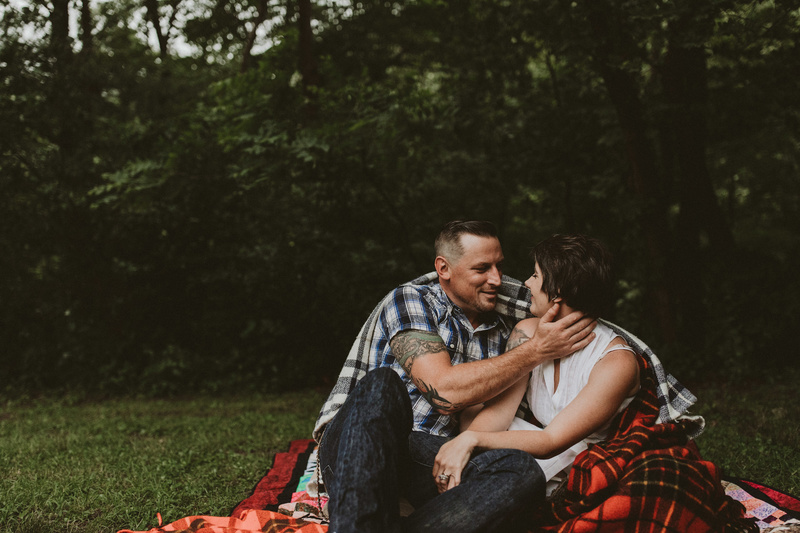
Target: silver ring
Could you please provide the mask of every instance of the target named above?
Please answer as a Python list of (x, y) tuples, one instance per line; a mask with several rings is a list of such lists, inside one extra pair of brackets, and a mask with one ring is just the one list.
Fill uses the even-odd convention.
[(437, 476), (439, 480), (443, 481), (447, 481), (449, 479), (450, 475), (448, 474), (441, 474)]

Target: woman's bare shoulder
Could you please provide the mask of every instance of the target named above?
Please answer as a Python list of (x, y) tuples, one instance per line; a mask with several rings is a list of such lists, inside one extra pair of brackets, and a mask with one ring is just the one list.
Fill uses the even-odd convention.
[(532, 337), (534, 334), (538, 326), (539, 318), (529, 318), (519, 321), (510, 334), (507, 345), (507, 351), (515, 348)]

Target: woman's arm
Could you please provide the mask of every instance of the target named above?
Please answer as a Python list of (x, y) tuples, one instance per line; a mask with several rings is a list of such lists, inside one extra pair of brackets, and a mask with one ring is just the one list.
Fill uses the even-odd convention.
[[(475, 431), (503, 431), (509, 428), (527, 388), (530, 373), (525, 373), (508, 389), (494, 398), (484, 403), (482, 408), (473, 413), (469, 411), (462, 413), (460, 429), (461, 433), (469, 428)], [(520, 321), (513, 330), (508, 340), (507, 349), (511, 350), (524, 343), (534, 335), (538, 324), (539, 318), (532, 318)]]
[(495, 398), (485, 403), (483, 407), (471, 420), (469, 414), (461, 420), (460, 432), (468, 430), (485, 432), (502, 431), (507, 430), (513, 420), (526, 391), (528, 386), (529, 375), (525, 374), (515, 384)]
[[(625, 398), (638, 388), (638, 365), (635, 355), (631, 352), (619, 350), (610, 353), (597, 363), (591, 373), (587, 384), (576, 397), (553, 420), (543, 431), (527, 431), (499, 433), (476, 432), (476, 447), (489, 449), (510, 447), (524, 450), (539, 458), (548, 458), (560, 453), (602, 427), (613, 417)], [(512, 435), (520, 432), (523, 436)]]
[[(468, 430), (443, 446), (437, 456), (433, 472), (435, 476), (444, 473), (451, 475), (447, 488), (457, 485), (460, 481), (461, 472), (466, 465), (472, 452), (477, 448), (484, 449), (511, 448), (523, 450), (538, 458), (548, 458), (560, 453), (600, 428), (612, 418), (624, 399), (638, 389), (638, 363), (634, 354), (622, 349), (610, 353), (594, 366), (587, 384), (570, 404), (558, 414), (543, 431), (482, 431)], [(615, 340), (611, 345), (623, 342)]]

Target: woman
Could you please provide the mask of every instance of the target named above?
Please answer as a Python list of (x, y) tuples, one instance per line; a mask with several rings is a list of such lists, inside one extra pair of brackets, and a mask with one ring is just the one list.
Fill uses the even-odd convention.
[[(627, 406), (639, 389), (639, 367), (634, 350), (607, 326), (598, 324), (594, 341), (585, 348), (565, 358), (540, 365), (501, 395), (485, 404), (477, 414), (463, 413), (461, 435), (443, 445), (437, 456), (433, 471), (440, 493), (459, 484), (461, 474), (475, 449), (515, 448), (526, 451), (538, 459), (548, 481), (548, 494), (569, 471), (575, 457), (591, 443), (606, 439), (609, 422)], [(610, 254), (600, 241), (580, 235), (555, 235), (538, 244), (531, 253), (536, 268), (525, 284), (531, 291), (531, 313), (540, 318), (552, 307), (557, 306), (558, 318), (577, 310), (595, 318), (606, 312), (612, 303), (613, 285)], [(509, 349), (532, 337), (538, 324), (537, 317), (519, 322), (509, 341)], [(514, 416), (525, 393), (535, 420), (535, 425)]]

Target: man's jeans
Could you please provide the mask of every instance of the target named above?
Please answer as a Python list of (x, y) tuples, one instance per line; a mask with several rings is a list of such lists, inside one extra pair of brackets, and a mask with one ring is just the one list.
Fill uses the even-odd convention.
[[(320, 468), (329, 497), (330, 533), (439, 532), (490, 532), (509, 528), (522, 512), (544, 499), (544, 475), (535, 460), (527, 453), (517, 450), (490, 450), (473, 456), (463, 473), (460, 485), (439, 495), (432, 474), (433, 463), (439, 448), (448, 439), (412, 431), (411, 403), (403, 382), (391, 368), (379, 368), (369, 373), (359, 382), (335, 417), (326, 428), (320, 446)], [(416, 508), (407, 518), (399, 518), (398, 500), (402, 493)]]

